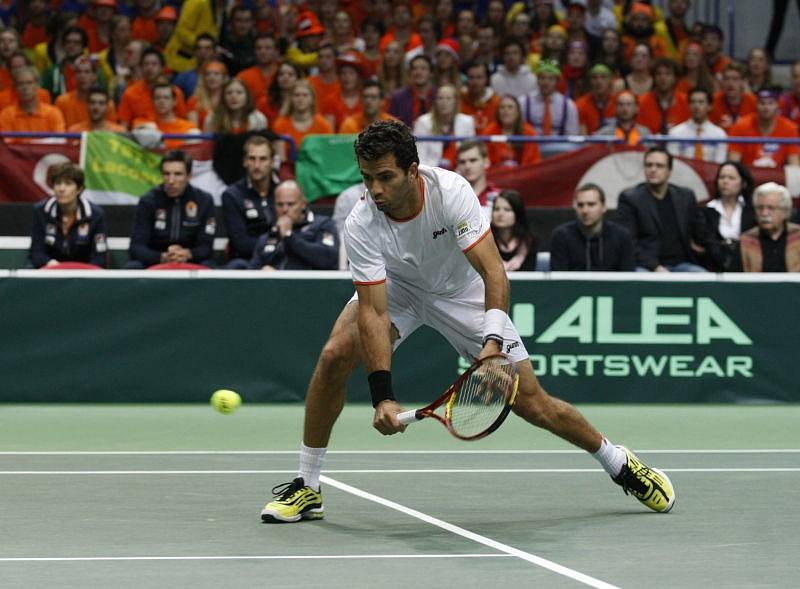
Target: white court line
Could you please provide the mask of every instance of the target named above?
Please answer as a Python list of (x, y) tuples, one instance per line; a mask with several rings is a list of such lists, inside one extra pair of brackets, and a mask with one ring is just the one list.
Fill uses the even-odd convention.
[(184, 561), (225, 560), (328, 560), (393, 559), (460, 559), (483, 558), (508, 558), (510, 554), (478, 554), (417, 554), (379, 555), (231, 555), (209, 556), (125, 556), (103, 557), (12, 557), (0, 558), (0, 562), (58, 562), (115, 561)]
[[(167, 456), (218, 455), (299, 455), (299, 450), (168, 450), (166, 451), (0, 451), (0, 456), (88, 456), (105, 455), (114, 456), (163, 455)], [(327, 455), (339, 454), (346, 455), (471, 455), (490, 454), (546, 454), (586, 454), (583, 450), (573, 450), (568, 450), (328, 450)], [(780, 449), (637, 449), (637, 453), (662, 454), (761, 454), (800, 453), (800, 448), (782, 448)]]
[[(287, 470), (282, 470), (60, 470), (30, 470), (0, 471), (0, 475), (198, 475), (267, 474), (296, 474), (296, 470)], [(595, 468), (489, 469), (337, 469), (323, 470), (328, 474), (508, 474), (512, 473), (547, 474), (603, 473), (603, 469)], [(661, 468), (664, 472), (675, 473), (732, 473), (736, 472), (759, 473), (800, 472), (800, 467), (763, 467), (750, 468), (742, 467), (740, 468)]]
[(328, 485), (361, 498), (371, 501), (400, 512), (460, 536), (496, 550), (516, 557), (561, 575), (598, 589), (619, 589), (618, 587), (554, 562), (475, 533), (460, 527), (376, 495), (367, 492), (323, 475), (319, 480)]

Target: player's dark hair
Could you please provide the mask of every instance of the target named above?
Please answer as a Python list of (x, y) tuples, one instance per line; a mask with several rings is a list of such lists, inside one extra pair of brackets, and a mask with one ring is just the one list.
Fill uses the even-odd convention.
[(605, 194), (602, 188), (598, 185), (594, 183), (585, 183), (580, 186), (576, 189), (575, 194), (576, 195), (582, 192), (591, 191), (595, 191), (598, 193), (601, 203), (605, 205), (606, 199)]
[(647, 149), (644, 155), (644, 162), (652, 153), (659, 153), (663, 154), (667, 157), (668, 161), (668, 169), (672, 171), (673, 165), (673, 156), (669, 153), (665, 147), (658, 145), (659, 146), (654, 146)]
[(408, 126), (399, 121), (377, 121), (371, 124), (358, 135), (354, 147), (357, 158), (369, 162), (374, 162), (390, 154), (394, 156), (397, 164), (405, 173), (413, 163), (419, 163), (419, 158), (416, 146), (416, 140)]
[(160, 163), (160, 168), (163, 172), (163, 165), (170, 162), (178, 162), (183, 163), (187, 174), (191, 173), (192, 167), (192, 159), (187, 153), (181, 150), (170, 150), (164, 154)]

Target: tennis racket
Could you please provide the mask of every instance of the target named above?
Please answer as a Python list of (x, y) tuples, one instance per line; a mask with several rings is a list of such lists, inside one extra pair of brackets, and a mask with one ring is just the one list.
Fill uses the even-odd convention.
[(398, 414), (398, 420), (405, 426), (430, 416), (443, 424), (454, 437), (468, 441), (480, 439), (495, 431), (507, 417), (516, 399), (519, 381), (519, 372), (515, 363), (502, 354), (496, 354), (477, 361), (473, 364), (434, 402), (420, 409), (406, 411)]

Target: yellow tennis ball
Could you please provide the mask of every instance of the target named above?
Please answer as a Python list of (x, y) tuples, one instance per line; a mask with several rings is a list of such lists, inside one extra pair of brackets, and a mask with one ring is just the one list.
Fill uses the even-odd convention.
[(211, 397), (210, 402), (213, 407), (222, 414), (230, 414), (237, 410), (241, 404), (241, 398), (239, 394), (233, 391), (222, 389), (214, 392)]

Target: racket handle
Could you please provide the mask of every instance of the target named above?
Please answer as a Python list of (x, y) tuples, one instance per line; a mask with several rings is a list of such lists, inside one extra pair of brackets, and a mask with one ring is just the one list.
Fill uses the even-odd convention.
[(417, 416), (417, 410), (411, 410), (402, 412), (397, 415), (398, 420), (401, 424), (406, 425), (419, 421), (421, 418)]

